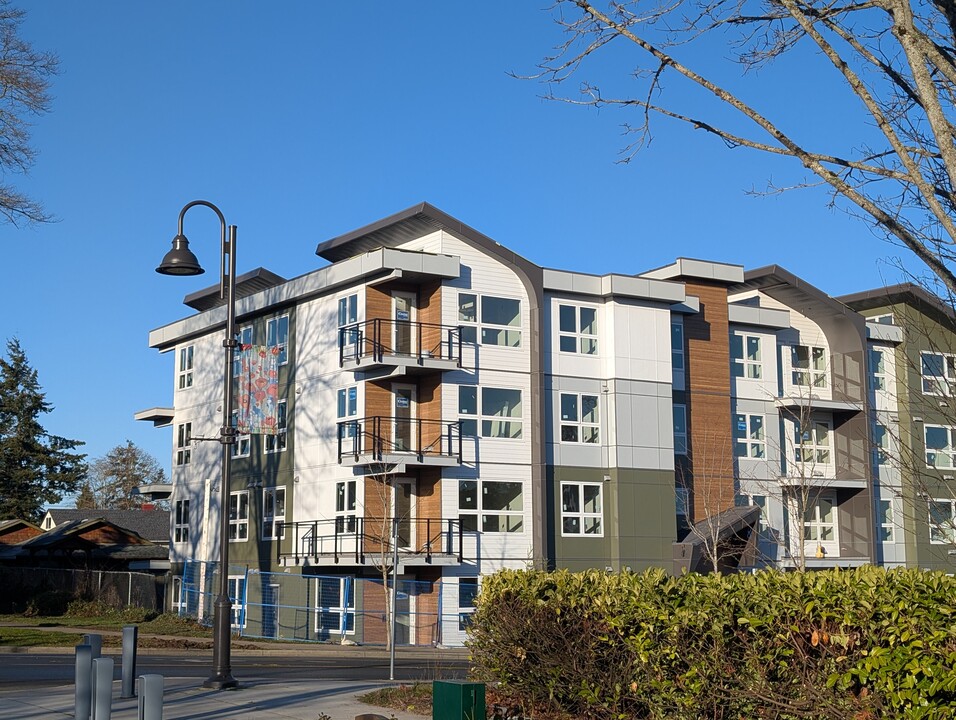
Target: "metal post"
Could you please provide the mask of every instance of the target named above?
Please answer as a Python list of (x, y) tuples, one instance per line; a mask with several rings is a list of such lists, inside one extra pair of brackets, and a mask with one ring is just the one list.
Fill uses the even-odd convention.
[(128, 625), (123, 627), (122, 636), (122, 655), (121, 698), (131, 698), (135, 696), (134, 682), (136, 670), (136, 661), (137, 647), (138, 627), (134, 625)]
[(138, 712), (137, 720), (163, 720), (163, 701), (164, 679), (162, 675), (154, 674), (148, 674), (140, 677)]
[(75, 652), (75, 710), (74, 714), (75, 720), (90, 720), (92, 696), (92, 647), (87, 644), (76, 645)]
[[(392, 540), (393, 555), (392, 568), (391, 609), (390, 638), (390, 680), (395, 681), (395, 668), (397, 605), (398, 561), (398, 519), (393, 517)], [(393, 482), (393, 494), (398, 492), (398, 483), (397, 478)], [(393, 502), (397, 507), (397, 497), (393, 497)]]
[(93, 705), (92, 720), (110, 720), (111, 716), (112, 688), (114, 665), (113, 658), (99, 658), (93, 659), (93, 678), (92, 687)]
[(85, 634), (83, 637), (83, 644), (91, 646), (91, 656), (94, 661), (101, 656), (102, 646), (102, 636), (99, 634)]

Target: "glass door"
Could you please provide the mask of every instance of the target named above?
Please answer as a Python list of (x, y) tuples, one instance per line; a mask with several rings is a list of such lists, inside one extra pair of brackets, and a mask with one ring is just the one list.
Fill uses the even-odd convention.
[(393, 389), (393, 450), (397, 452), (414, 452), (416, 448), (415, 406), (416, 400), (416, 388), (412, 385), (404, 385), (394, 384)]
[(393, 345), (394, 353), (400, 355), (414, 355), (417, 351), (415, 340), (416, 336), (413, 325), (415, 318), (415, 306), (416, 296), (412, 293), (395, 291), (393, 295), (393, 322), (394, 326), (393, 337)]

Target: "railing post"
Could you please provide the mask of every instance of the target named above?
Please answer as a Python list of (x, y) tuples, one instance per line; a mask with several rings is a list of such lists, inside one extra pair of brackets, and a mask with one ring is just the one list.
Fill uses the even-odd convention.
[(422, 331), (423, 323), (417, 321), (416, 325), (417, 327), (417, 352), (419, 364), (422, 364), (423, 354), (423, 343)]
[(364, 516), (360, 518), (356, 518), (356, 541), (355, 554), (356, 564), (364, 564), (364, 539), (365, 541), (364, 524), (365, 519)]
[(432, 554), (431, 549), (432, 543), (432, 539), (430, 531), (430, 518), (426, 518), (426, 558), (427, 562), (431, 562), (431, 558)]
[(422, 438), (422, 420), (419, 416), (415, 418), (416, 428), (416, 435), (417, 453), (420, 463), (422, 460), (424, 452)]
[(462, 464), (463, 460), (463, 441), (461, 427), (462, 423), (459, 421), (456, 423), (452, 423), (457, 425), (458, 447), (458, 465)]
[(458, 366), (460, 369), (462, 366), (462, 351), (463, 347), (462, 342), (462, 326), (457, 326)]
[(458, 529), (458, 562), (461, 563), (463, 562), (463, 533), (462, 524), (460, 520), (457, 521)]
[(339, 561), (339, 520), (337, 516), (333, 523), (333, 538), (334, 548), (333, 553), (334, 557), (334, 561), (337, 565)]

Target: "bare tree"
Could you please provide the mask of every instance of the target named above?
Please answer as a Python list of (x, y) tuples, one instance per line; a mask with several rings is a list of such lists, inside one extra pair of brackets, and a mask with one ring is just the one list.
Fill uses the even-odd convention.
[(155, 458), (128, 440), (125, 445), (116, 446), (105, 455), (97, 459), (91, 464), (88, 478), (77, 499), (76, 507), (82, 509), (96, 508), (133, 509), (139, 507), (143, 501), (143, 497), (135, 493), (134, 489), (143, 484), (165, 483), (165, 472)]
[[(956, 87), (956, 11), (950, 0), (914, 3), (909, 0), (850, 0), (834, 3), (821, 0), (651, 0), (556, 0), (553, 10), (567, 40), (542, 62), (535, 77), (549, 83), (548, 98), (593, 107), (618, 107), (636, 111), (637, 120), (624, 127), (634, 137), (621, 153), (626, 162), (651, 140), (651, 118), (661, 115), (712, 135), (730, 146), (794, 159), (813, 175), (810, 183), (826, 187), (834, 203), (873, 224), (877, 230), (913, 251), (952, 293), (956, 293), (956, 195), (953, 188), (956, 177), (956, 128), (952, 118)], [(786, 127), (794, 117), (777, 114), (758, 100), (751, 102), (714, 78), (726, 77), (724, 63), (734, 63), (757, 80), (779, 85), (772, 69), (775, 60), (806, 45), (827, 61), (837, 80), (860, 109), (854, 146), (832, 148), (833, 134), (802, 141)], [(592, 59), (623, 43), (636, 54), (625, 77), (630, 89), (617, 96), (603, 93), (598, 80), (582, 79), (579, 97), (556, 93), (554, 87), (592, 71)], [(696, 112), (679, 110), (682, 96), (671, 98), (668, 91), (688, 84), (700, 94)], [(832, 108), (822, 103), (799, 108), (831, 123)], [(617, 83), (618, 78), (601, 75), (601, 82)], [(667, 84), (674, 77), (685, 81)]]
[[(25, 174), (33, 165), (37, 153), (30, 144), (30, 123), (27, 119), (49, 112), (51, 99), (49, 92), (50, 80), (58, 70), (58, 58), (51, 52), (37, 51), (19, 36), (20, 25), (25, 15), (24, 11), (10, 6), (8, 0), (0, 0), (0, 172), (5, 176), (11, 174)], [(7, 222), (14, 224), (51, 221), (50, 217), (39, 203), (18, 190), (10, 183), (0, 181), (0, 216)]]

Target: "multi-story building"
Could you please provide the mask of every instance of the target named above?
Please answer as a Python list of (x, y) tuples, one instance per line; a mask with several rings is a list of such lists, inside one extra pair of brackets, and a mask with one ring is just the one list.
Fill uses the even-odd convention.
[[(327, 266), (288, 281), (261, 269), (237, 278), (237, 322), (242, 343), (274, 347), (279, 362), (277, 434), (240, 436), (234, 447), (229, 512), (230, 561), (266, 573), (316, 579), (304, 600), (270, 574), (252, 591), (238, 572), (229, 582), (235, 595), (253, 596), (264, 607), (309, 605), (317, 611), (313, 620), (262, 618), (263, 635), (281, 624), (304, 625), (299, 637), (321, 637), (354, 631), (356, 607), (382, 608), (382, 591), (352, 587), (351, 578), (382, 578), (397, 550), (400, 576), (443, 591), (420, 590), (400, 598), (407, 608), (439, 619), (430, 626), (404, 629), (406, 642), (455, 642), (481, 576), (508, 567), (605, 568), (612, 571), (674, 566), (675, 541), (698, 532), (716, 517), (745, 519), (735, 533), (748, 540), (757, 513), (733, 514), (740, 502), (763, 508), (745, 563), (809, 567), (905, 561), (901, 534), (885, 536), (884, 494), (896, 497), (903, 479), (883, 474), (871, 451), (873, 431), (897, 410), (866, 381), (878, 346), (889, 352), (900, 344), (897, 329), (871, 321), (777, 266), (745, 272), (741, 266), (686, 259), (640, 275), (589, 275), (537, 266), (432, 206), (422, 204), (317, 246)], [(150, 346), (175, 355), (174, 403), (136, 416), (173, 426), (172, 558), (175, 566), (218, 558), (219, 444), (196, 441), (219, 436), (222, 336), (227, 315), (215, 289), (190, 294), (185, 301), (196, 313), (151, 332)], [(363, 638), (376, 639), (369, 620)]]

